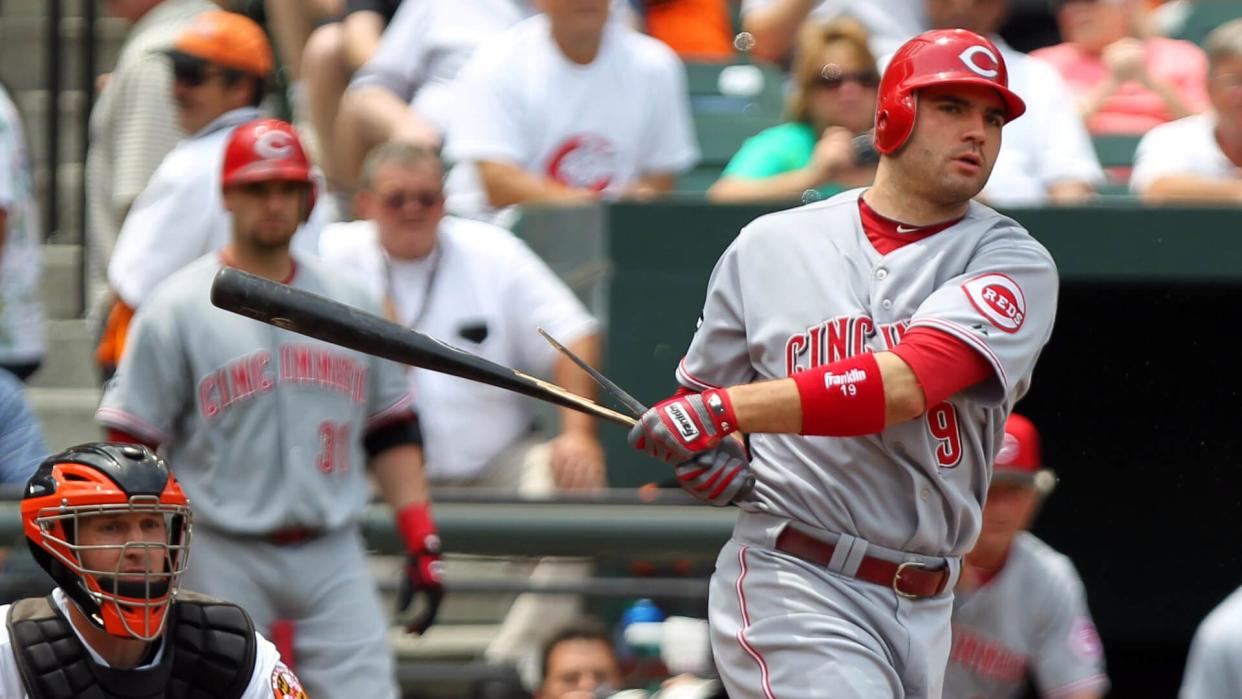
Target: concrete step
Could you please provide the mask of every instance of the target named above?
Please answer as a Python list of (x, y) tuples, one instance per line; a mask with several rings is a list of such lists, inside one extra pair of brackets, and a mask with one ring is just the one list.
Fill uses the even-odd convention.
[[(59, 116), (58, 147), (60, 163), (82, 162), (84, 158), (84, 134), (82, 128), (87, 119), (87, 94), (79, 90), (64, 90), (58, 100)], [(14, 96), (21, 112), (30, 148), (32, 165), (41, 169), (48, 167), (48, 118), (50, 111), (50, 93), (44, 89), (27, 89), (19, 92)]]
[(80, 267), (81, 248), (77, 245), (45, 244), (43, 247), (42, 296), (47, 317), (52, 320), (70, 319), (80, 317), (79, 309)]
[(47, 351), (40, 369), (30, 380), (29, 385), (41, 388), (89, 388), (98, 384), (98, 372), (94, 361), (95, 331), (85, 319), (52, 319), (46, 323), (47, 341)]
[(76, 444), (101, 439), (102, 432), (93, 419), (94, 412), (98, 405), (101, 391), (97, 388), (42, 388), (30, 387), (27, 392), (27, 397), (32, 409), (40, 420), (48, 446), (54, 453)]

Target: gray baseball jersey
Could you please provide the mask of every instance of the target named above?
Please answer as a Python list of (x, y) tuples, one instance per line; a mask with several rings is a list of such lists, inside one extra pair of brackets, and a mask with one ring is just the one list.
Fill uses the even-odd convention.
[(981, 354), (995, 371), (991, 378), (929, 409), (924, 417), (885, 429), (882, 433), (850, 438), (757, 434), (751, 437), (753, 468), (758, 484), (750, 507), (835, 532), (846, 533), (889, 548), (932, 556), (961, 555), (971, 547), (980, 530), (981, 508), (1008, 412), (1027, 389), (1038, 355), (1051, 334), (1059, 284), (1052, 256), (1016, 222), (974, 201), (962, 220), (949, 228), (882, 255), (863, 232), (858, 202), (862, 190), (848, 191), (823, 202), (766, 215), (749, 224), (723, 254), (711, 276), (701, 323), (677, 372), (680, 383), (697, 390), (783, 377), (866, 351), (882, 351), (895, 345), (908, 328), (925, 327), (949, 333)]
[(1032, 676), (1042, 697), (1063, 696), (1091, 690), (1102, 695), (1109, 688), (1101, 644), (1087, 607), (1083, 585), (1071, 561), (1029, 533), (1019, 533), (1002, 570), (982, 587), (970, 592), (957, 591), (954, 604), (952, 647), (944, 684), (944, 696), (959, 699), (999, 699), (1022, 696), (1027, 676)]
[[(261, 534), (291, 527), (335, 529), (355, 521), (370, 498), (362, 439), (368, 427), (411, 411), (406, 381), (400, 365), (251, 320), (211, 305), (209, 285), (222, 264), (216, 254), (204, 256), (168, 279), (138, 311), (118, 373), (106, 388), (96, 420), (164, 446), (180, 481), (192, 498), (197, 522), (232, 534)], [(290, 285), (379, 314), (380, 309), (363, 288), (326, 270), (317, 260), (298, 257)]]
[(1189, 653), (1178, 699), (1234, 699), (1242, 696), (1242, 587), (1228, 597), (1203, 620), (1195, 634)]

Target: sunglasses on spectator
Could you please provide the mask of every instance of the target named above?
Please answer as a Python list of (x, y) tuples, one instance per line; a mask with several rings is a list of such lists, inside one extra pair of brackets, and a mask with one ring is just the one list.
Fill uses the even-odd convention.
[(440, 203), (443, 197), (442, 192), (394, 192), (382, 196), (380, 200), (384, 208), (394, 211), (398, 211), (404, 208), (407, 204), (416, 203), (425, 208), (433, 207)]
[(174, 81), (189, 87), (198, 87), (210, 79), (223, 74), (223, 70), (210, 70), (208, 64), (205, 62), (174, 56), (172, 61), (173, 75)]
[(880, 82), (880, 75), (873, 71), (855, 71), (853, 72), (832, 72), (816, 75), (812, 82), (813, 85), (830, 89), (837, 89), (847, 82), (852, 82), (863, 88), (876, 88)]

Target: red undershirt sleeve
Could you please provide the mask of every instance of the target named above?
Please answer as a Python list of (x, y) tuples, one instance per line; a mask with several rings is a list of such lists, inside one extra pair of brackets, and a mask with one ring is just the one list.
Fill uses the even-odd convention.
[(924, 392), (927, 407), (938, 404), (965, 389), (993, 376), (994, 371), (990, 363), (980, 354), (961, 340), (947, 333), (930, 328), (918, 327), (906, 332), (899, 343), (889, 351), (899, 357), (910, 367)]

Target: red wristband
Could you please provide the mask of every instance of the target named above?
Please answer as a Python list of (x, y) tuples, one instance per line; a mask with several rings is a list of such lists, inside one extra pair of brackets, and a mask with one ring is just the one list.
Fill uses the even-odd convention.
[(867, 352), (860, 355), (794, 374), (793, 378), (799, 391), (802, 413), (802, 427), (799, 434), (817, 436), (856, 436), (877, 433), (885, 428), (886, 401), (880, 369), (873, 353)]
[(440, 543), (435, 523), (431, 516), (430, 503), (415, 503), (404, 506), (396, 512), (396, 528), (404, 540), (408, 553), (418, 553), (425, 552), (438, 553), (440, 549)]

